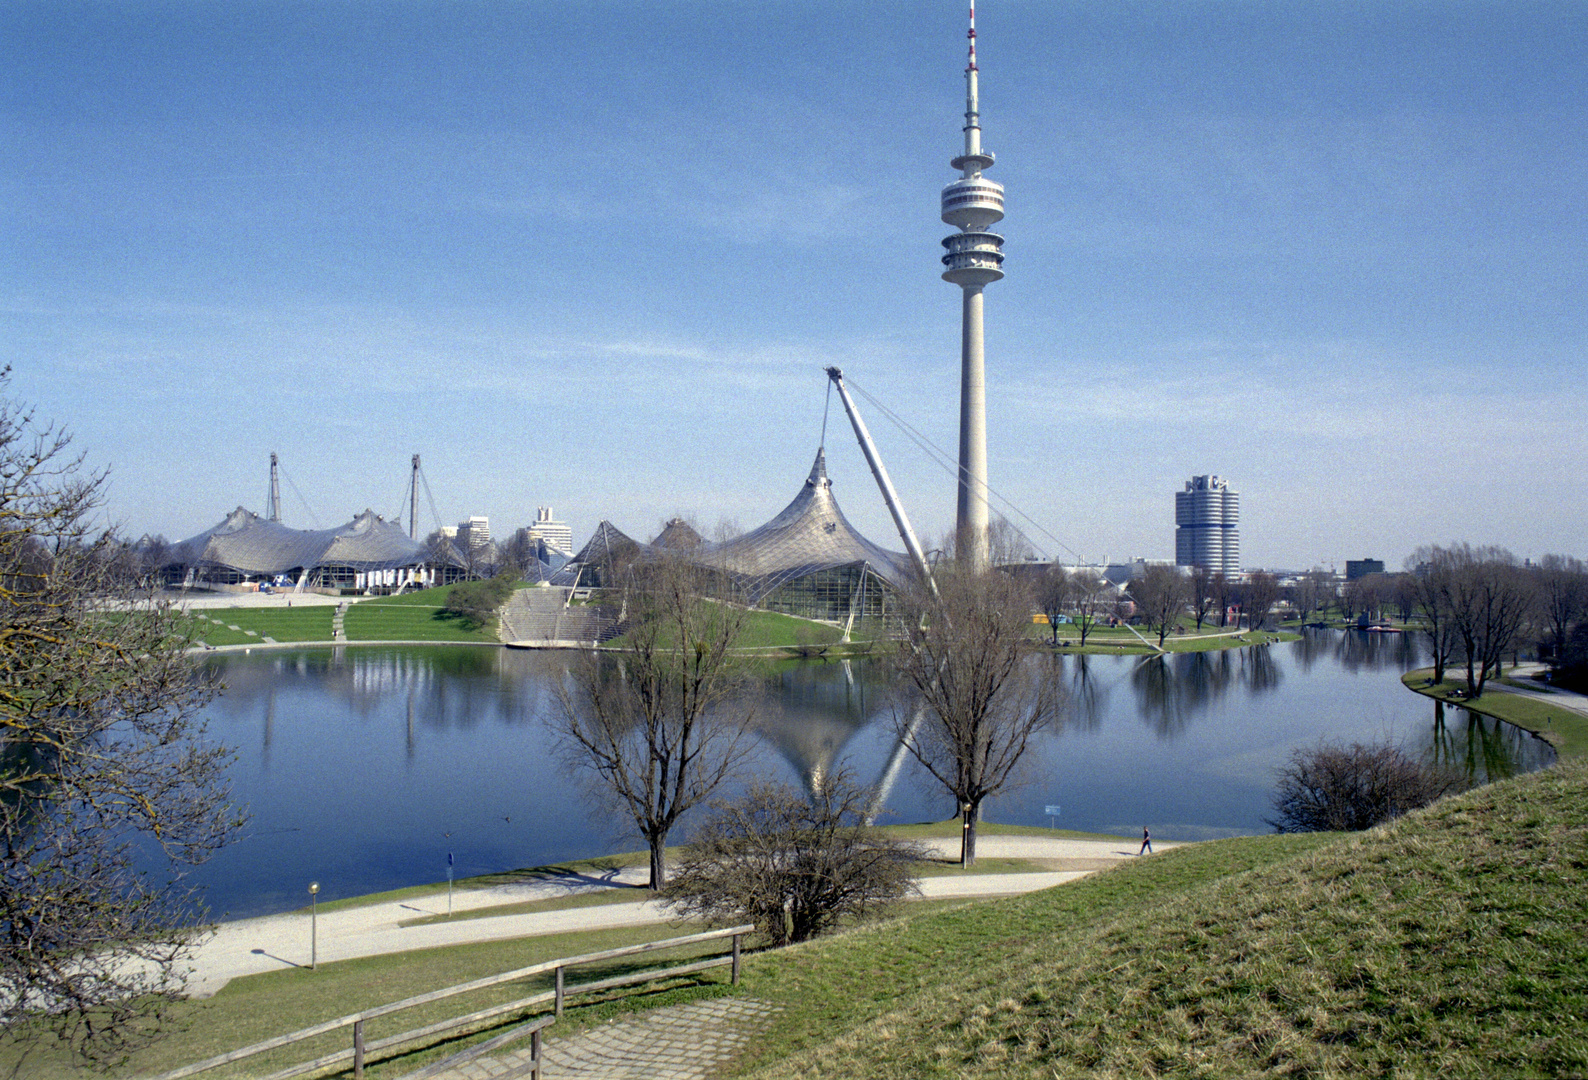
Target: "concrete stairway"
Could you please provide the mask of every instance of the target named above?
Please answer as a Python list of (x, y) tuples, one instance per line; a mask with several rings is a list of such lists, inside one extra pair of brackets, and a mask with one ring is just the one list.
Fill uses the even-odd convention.
[(598, 606), (566, 606), (569, 589), (555, 587), (532, 587), (515, 590), (499, 614), (499, 637), (504, 641), (522, 645), (553, 644), (571, 645), (580, 643), (603, 642), (615, 636), (619, 630), (615, 610)]

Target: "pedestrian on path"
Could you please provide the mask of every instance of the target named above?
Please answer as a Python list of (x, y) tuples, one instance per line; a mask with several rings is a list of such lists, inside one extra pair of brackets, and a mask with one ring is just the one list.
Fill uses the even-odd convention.
[(1152, 853), (1152, 848), (1150, 838), (1150, 834), (1148, 828), (1144, 824), (1143, 833), (1143, 839), (1141, 848), (1138, 852), (1138, 856), (1144, 853)]

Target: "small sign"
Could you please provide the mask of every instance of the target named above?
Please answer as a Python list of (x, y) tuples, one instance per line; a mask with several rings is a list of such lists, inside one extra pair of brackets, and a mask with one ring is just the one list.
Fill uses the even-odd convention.
[(1044, 813), (1050, 817), (1060, 815), (1061, 811), (1061, 807), (1058, 805), (1047, 805), (1045, 809)]

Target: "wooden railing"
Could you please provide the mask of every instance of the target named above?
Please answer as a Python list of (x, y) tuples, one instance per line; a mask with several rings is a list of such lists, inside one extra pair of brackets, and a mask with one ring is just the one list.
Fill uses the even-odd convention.
[[(550, 1002), (554, 1009), (549, 1016), (538, 1017), (486, 1042), (403, 1078), (409, 1080), (431, 1076), (529, 1034), (532, 1038), (532, 1065), (529, 1075), (538, 1079), (541, 1032), (562, 1014), (568, 995), (612, 989), (731, 965), (732, 983), (737, 984), (740, 973), (743, 936), (753, 931), (752, 924), (551, 960), (358, 1012), (235, 1050), (163, 1074), (155, 1080), (177, 1080), (340, 1029), (352, 1028), (352, 1047), (268, 1075), (261, 1080), (287, 1080), (352, 1060), (354, 1076), (361, 1079), (368, 1055)], [(549, 972), (553, 973), (554, 989), (370, 1042), (365, 1039), (365, 1022), (462, 994)], [(569, 968), (731, 937), (730, 953), (663, 969), (651, 969), (566, 987), (564, 974)]]

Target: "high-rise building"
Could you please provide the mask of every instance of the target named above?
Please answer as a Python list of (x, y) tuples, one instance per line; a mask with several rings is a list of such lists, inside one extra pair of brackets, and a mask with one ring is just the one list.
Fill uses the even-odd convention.
[(962, 287), (962, 368), (956, 546), (960, 558), (978, 569), (988, 564), (988, 524), (983, 309), (983, 288), (1003, 277), (1003, 237), (986, 229), (1004, 217), (1004, 187), (981, 176), (995, 162), (994, 154), (981, 148), (974, 2), (970, 10), (968, 62), (965, 72), (967, 90), (963, 154), (952, 159), (951, 167), (962, 171), (962, 176), (942, 189), (941, 220), (961, 230), (941, 241), (948, 252), (941, 259), (946, 268), (941, 277)]
[(488, 516), (475, 515), (458, 524), (456, 535), (456, 541), (461, 553), (472, 563), (487, 557), (490, 552), (491, 539)]
[(537, 507), (537, 517), (535, 523), (528, 528), (529, 536), (543, 541), (552, 552), (567, 558), (573, 555), (571, 528), (566, 523), (552, 519), (552, 507)]
[(1201, 567), (1211, 571), (1232, 574), (1240, 570), (1238, 492), (1230, 489), (1227, 480), (1217, 476), (1194, 476), (1175, 497), (1176, 539), (1176, 565)]

